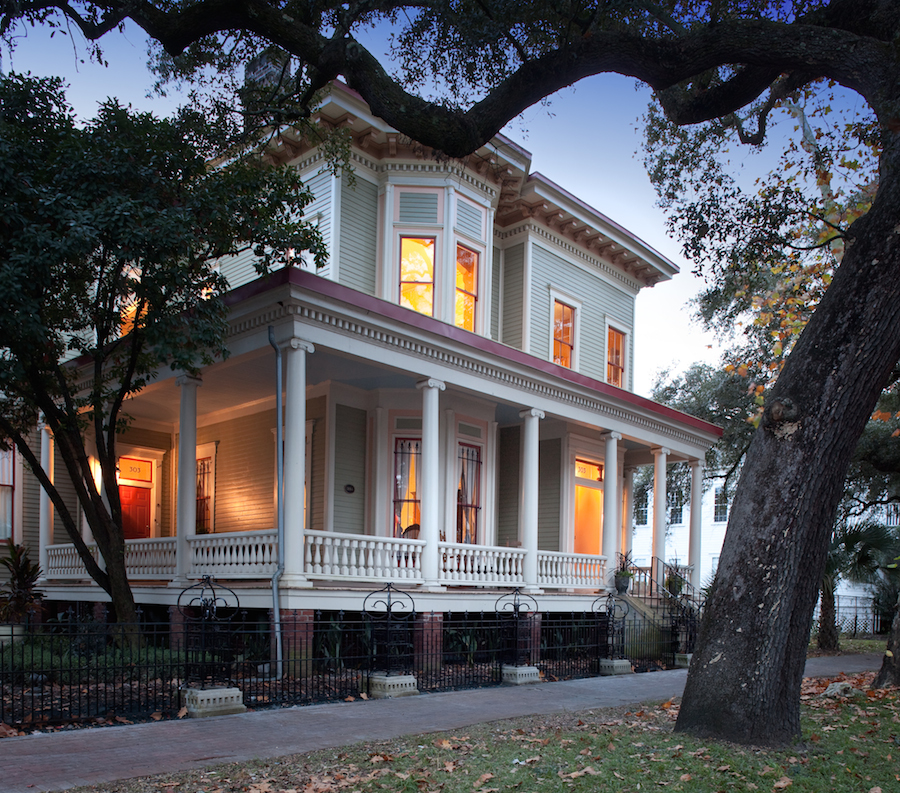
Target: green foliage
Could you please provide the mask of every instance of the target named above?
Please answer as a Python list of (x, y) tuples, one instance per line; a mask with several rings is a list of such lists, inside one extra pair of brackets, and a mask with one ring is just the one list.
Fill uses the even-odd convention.
[(31, 562), (28, 550), (24, 546), (16, 545), (10, 537), (5, 544), (6, 555), (0, 558), (0, 562), (6, 569), (9, 575), (8, 581), (0, 588), (0, 623), (23, 623), (43, 596), (35, 587), (41, 573), (40, 567), (35, 563)]
[[(214, 121), (190, 110), (166, 120), (130, 111), (111, 99), (101, 106), (97, 118), (80, 125), (67, 104), (59, 81), (12, 75), (0, 80), (0, 281), (0, 443), (14, 442), (38, 476), (41, 468), (25, 439), (41, 413), (54, 435), (76, 493), (112, 575), (124, 565), (113, 565), (111, 535), (121, 531), (121, 512), (115, 478), (116, 436), (126, 426), (125, 399), (144, 388), (164, 365), (191, 373), (226, 354), (226, 309), (222, 296), (229, 286), (215, 264), (219, 258), (250, 249), (260, 274), (277, 265), (290, 265), (297, 252), (309, 249), (320, 266), (326, 251), (316, 228), (301, 219), (311, 196), (293, 170), (265, 167), (254, 152), (211, 163), (206, 156), (222, 142)], [(89, 464), (83, 434), (90, 429), (110, 503), (108, 512)], [(42, 482), (76, 545), (81, 545), (77, 522), (48, 480)], [(108, 575), (86, 558), (89, 571), (110, 592)]]

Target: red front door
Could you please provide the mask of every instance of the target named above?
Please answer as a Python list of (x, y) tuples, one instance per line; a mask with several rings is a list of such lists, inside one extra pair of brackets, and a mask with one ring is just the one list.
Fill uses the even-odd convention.
[(124, 539), (138, 539), (150, 537), (150, 507), (151, 489), (120, 485), (119, 490), (122, 508), (123, 524)]

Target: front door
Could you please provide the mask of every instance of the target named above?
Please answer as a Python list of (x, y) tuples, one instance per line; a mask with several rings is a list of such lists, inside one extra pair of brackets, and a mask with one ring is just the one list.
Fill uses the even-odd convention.
[(140, 539), (150, 537), (151, 489), (124, 485), (120, 485), (119, 490), (122, 509), (124, 539)]

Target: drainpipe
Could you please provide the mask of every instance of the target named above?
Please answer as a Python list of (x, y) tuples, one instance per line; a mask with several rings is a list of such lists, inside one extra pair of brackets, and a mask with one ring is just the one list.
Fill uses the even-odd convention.
[(283, 462), (282, 387), (282, 352), (275, 340), (274, 327), (268, 326), (269, 342), (275, 351), (276, 363), (276, 449), (277, 471), (276, 505), (277, 525), (277, 566), (272, 578), (272, 590), (274, 626), (276, 645), (276, 679), (282, 679), (282, 644), (279, 582), (284, 570), (284, 545)]

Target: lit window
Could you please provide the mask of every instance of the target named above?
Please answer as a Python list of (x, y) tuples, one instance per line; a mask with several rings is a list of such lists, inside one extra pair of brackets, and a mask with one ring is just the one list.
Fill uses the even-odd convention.
[(197, 459), (196, 508), (196, 534), (207, 534), (213, 530), (212, 517), (213, 462), (211, 457)]
[(715, 522), (727, 522), (728, 516), (728, 503), (727, 492), (724, 486), (720, 486), (715, 488), (714, 519)]
[(462, 245), (457, 245), (456, 264), (456, 290), (455, 313), (455, 326), (475, 332), (475, 317), (477, 298), (478, 254)]
[(421, 444), (420, 439), (409, 439), (397, 438), (395, 442), (394, 459), (394, 523), (393, 536), (418, 539), (420, 526), (420, 502), (418, 486), (418, 478)]
[(435, 238), (428, 238), (401, 237), (400, 283), (400, 304), (417, 312), (433, 316), (434, 300), (434, 270)]
[(555, 299), (554, 304), (553, 337), (553, 362), (570, 369), (573, 364), (575, 329), (575, 308)]
[(13, 525), (14, 464), (14, 451), (10, 449), (5, 451), (0, 451), (0, 539), (7, 539), (12, 537)]
[(609, 327), (608, 334), (607, 365), (607, 382), (620, 388), (624, 387), (624, 374), (625, 356), (624, 349), (625, 335), (621, 332)]
[(459, 444), (458, 459), (459, 474), (457, 500), (457, 543), (477, 543), (478, 516), (481, 506), (480, 486), (481, 474), (481, 449), (477, 446), (466, 444)]

